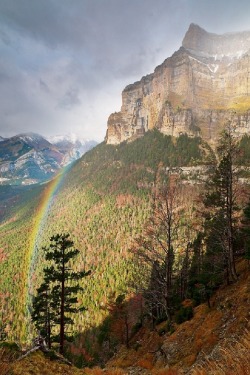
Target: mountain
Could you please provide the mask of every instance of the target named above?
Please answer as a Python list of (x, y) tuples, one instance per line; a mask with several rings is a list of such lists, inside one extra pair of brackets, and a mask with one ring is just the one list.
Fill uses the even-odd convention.
[(157, 128), (164, 134), (175, 136), (185, 133), (191, 136), (201, 136), (212, 144), (217, 138), (224, 125), (230, 122), (235, 128), (236, 134), (241, 135), (250, 132), (250, 32), (230, 33), (218, 35), (207, 32), (197, 25), (191, 24), (184, 38), (180, 49), (155, 69), (154, 73), (147, 75), (139, 81), (127, 86), (122, 93), (122, 106), (120, 112), (111, 114), (108, 120), (108, 126), (105, 140), (109, 144), (117, 144), (126, 140), (132, 140), (143, 135), (150, 129)]
[[(50, 201), (46, 200), (55, 185), (53, 180), (23, 192), (20, 198), (6, 212), (0, 223), (0, 287), (0, 300), (5, 311), (5, 325), (10, 326), (9, 339), (16, 337), (22, 342), (27, 341), (28, 327), (27, 307), (30, 293), (34, 293), (35, 288), (40, 281), (43, 264), (43, 253), (40, 248), (47, 245), (48, 239), (55, 233), (69, 232), (75, 244), (80, 251), (80, 256), (76, 266), (80, 269), (86, 268), (93, 270), (93, 276), (83, 282), (84, 292), (81, 297), (82, 304), (88, 307), (87, 314), (76, 316), (75, 320), (81, 329), (91, 326), (98, 326), (107, 314), (105, 307), (112, 295), (116, 295), (126, 290), (133, 274), (133, 266), (129, 251), (135, 237), (141, 232), (150, 211), (150, 191), (155, 179), (155, 172), (162, 161), (164, 166), (171, 164), (177, 166), (193, 166), (193, 159), (200, 163), (207, 151), (201, 140), (183, 135), (176, 141), (156, 130), (133, 142), (114, 146), (101, 143), (77, 160), (63, 177), (60, 186)], [(15, 284), (9, 281), (15, 277)], [(6, 296), (12, 296), (8, 301)]]
[(30, 184), (40, 182), (50, 178), (63, 167), (75, 160), (92, 147), (96, 145), (95, 141), (74, 140), (74, 142), (66, 138), (62, 138), (53, 144), (40, 135), (33, 133), (29, 133), (25, 134), (20, 134), (6, 139), (2, 138), (0, 146), (0, 181), (5, 184)]
[[(135, 262), (130, 251), (137, 237), (142, 233), (151, 212), (151, 189), (156, 180), (156, 171), (160, 169), (163, 175), (167, 166), (192, 166), (203, 162), (204, 157), (210, 150), (200, 138), (192, 138), (182, 135), (176, 139), (165, 135), (154, 129), (133, 142), (125, 142), (115, 146), (102, 143), (77, 160), (61, 180), (60, 187), (49, 201), (47, 199), (54, 188), (56, 180), (34, 187), (26, 193), (20, 201), (11, 208), (0, 225), (0, 302), (2, 317), (0, 333), (6, 333), (8, 340), (16, 340), (23, 345), (35, 334), (31, 327), (29, 313), (31, 306), (31, 298), (40, 282), (44, 261), (42, 247), (48, 245), (48, 239), (55, 233), (69, 232), (80, 254), (75, 265), (71, 266), (78, 270), (92, 269), (92, 276), (82, 282), (83, 291), (80, 295), (81, 303), (88, 310), (82, 314), (78, 314), (74, 317), (76, 334), (72, 350), (81, 365), (102, 363), (104, 357), (109, 358), (111, 353), (117, 350), (105, 339), (109, 326), (105, 326), (110, 304), (120, 295), (128, 291), (135, 277)], [(195, 169), (194, 184), (183, 174), (182, 179), (189, 208), (186, 212), (194, 212), (198, 204), (197, 196), (202, 188)], [(182, 239), (190, 238), (190, 233), (197, 227), (197, 217), (194, 222), (187, 227), (188, 235)], [(140, 345), (135, 340), (131, 342), (132, 350), (140, 353)], [(177, 356), (176, 351), (177, 344), (173, 345), (173, 359)], [(247, 320), (241, 321), (243, 330)], [(144, 363), (140, 362), (141, 367), (146, 365), (146, 357)], [(157, 350), (150, 345), (150, 351)]]
[[(79, 366), (104, 364), (128, 339), (133, 358), (141, 361), (139, 370), (126, 369), (125, 373), (151, 373), (149, 369), (155, 366), (153, 373), (157, 374), (157, 358), (166, 367), (184, 359), (183, 367), (191, 366), (197, 359), (206, 360), (202, 353), (210, 355), (213, 343), (223, 344), (224, 332), (242, 334), (247, 327), (248, 306), (247, 291), (249, 270), (238, 268), (240, 282), (246, 281), (238, 293), (236, 282), (228, 286), (228, 295), (213, 294), (210, 307), (203, 304), (217, 289), (221, 278), (222, 257), (225, 253), (225, 247), (221, 249), (219, 239), (213, 243), (213, 233), (204, 234), (203, 215), (204, 207), (200, 193), (204, 191), (204, 175), (206, 171), (206, 160), (215, 163), (216, 159), (212, 148), (207, 142), (201, 122), (192, 122), (194, 117), (208, 110), (200, 107), (181, 108), (175, 107), (174, 94), (164, 105), (156, 94), (156, 82), (151, 93), (141, 96), (142, 100), (137, 102), (132, 121), (137, 121), (143, 113), (146, 100), (150, 98), (147, 110), (159, 120), (158, 125), (144, 130), (138, 126), (145, 121), (129, 123), (129, 99), (133, 108), (133, 87), (127, 88), (123, 94), (124, 100), (121, 113), (113, 115), (124, 119), (124, 124), (113, 124), (118, 133), (113, 133), (109, 123), (106, 141), (93, 148), (55, 178), (38, 185), (25, 187), (13, 200), (11, 206), (3, 207), (4, 214), (0, 223), (0, 310), (1, 314), (0, 331), (1, 336), (26, 346), (36, 334), (30, 318), (33, 297), (42, 281), (43, 270), (45, 263), (43, 247), (48, 246), (50, 237), (57, 233), (68, 233), (80, 253), (76, 261), (71, 266), (74, 271), (91, 270), (91, 276), (80, 281), (83, 290), (79, 294), (80, 303), (87, 311), (74, 316), (74, 342), (68, 353)], [(174, 284), (173, 320), (191, 318), (190, 311), (199, 319), (184, 322), (181, 328), (163, 319), (161, 327), (155, 320), (149, 303), (144, 303), (139, 296), (157, 283), (156, 274), (166, 279), (165, 264), (157, 265), (169, 255), (160, 253), (161, 258), (152, 259), (152, 267), (138, 262), (136, 245), (138, 238), (143, 238), (146, 249), (161, 250), (161, 238), (166, 239), (167, 231), (154, 238), (153, 215), (159, 218), (159, 229), (167, 221), (169, 216), (163, 214), (164, 222), (160, 222), (157, 197), (158, 191), (172, 185), (173, 189), (167, 196), (174, 198), (180, 188), (179, 204), (170, 216), (170, 221), (178, 213), (176, 241), (169, 249), (171, 260), (176, 264), (172, 280)], [(15, 160), (33, 147), (38, 147), (35, 139), (29, 135), (11, 146), (5, 153)], [(244, 247), (241, 222), (242, 210), (237, 212), (235, 219), (240, 224), (233, 242), (236, 249), (235, 255), (240, 258)], [(74, 141), (57, 138), (49, 142), (45, 140), (44, 147), (52, 147), (62, 156)], [(244, 135), (239, 154), (246, 166), (250, 165), (250, 137)], [(182, 132), (165, 132), (162, 127), (167, 115), (166, 108), (172, 113), (172, 127), (182, 124)], [(176, 72), (179, 55), (184, 53), (182, 49), (165, 63), (171, 73)], [(237, 197), (241, 198), (240, 204), (243, 208), (249, 191), (247, 186), (238, 185)], [(210, 113), (229, 115), (228, 109), (218, 110), (209, 109)], [(162, 300), (158, 300), (157, 313), (162, 311)], [(227, 243), (225, 230), (222, 234), (223, 246)], [(191, 53), (185, 49), (185, 57), (189, 62)], [(224, 220), (224, 212), (220, 213), (220, 228)], [(191, 121), (190, 130), (186, 132), (186, 121)], [(196, 29), (202, 34), (197, 26), (192, 25), (189, 34)], [(208, 258), (206, 250), (207, 238), (210, 246)], [(157, 294), (151, 289), (149, 294), (154, 298)], [(177, 72), (172, 78), (177, 86)], [(142, 92), (135, 90), (135, 99)], [(162, 75), (156, 68), (160, 83)], [(116, 366), (123, 355), (120, 351)], [(213, 219), (206, 225), (211, 228)], [(180, 186), (175, 185), (180, 176)], [(126, 367), (126, 357), (121, 366)], [(142, 87), (142, 81), (134, 86)], [(217, 268), (218, 275), (211, 274)], [(227, 200), (215, 198), (223, 203)], [(154, 72), (152, 82), (157, 78)], [(133, 363), (129, 357), (127, 363)], [(159, 88), (166, 89), (159, 83)], [(187, 97), (191, 104), (193, 99)], [(209, 214), (213, 215), (214, 207)], [(230, 55), (228, 59), (236, 59)]]
[(96, 141), (78, 137), (74, 134), (70, 134), (65, 136), (60, 136), (60, 135), (48, 138), (49, 142), (57, 147), (59, 151), (63, 153), (64, 155), (63, 161), (63, 165), (67, 165), (73, 161), (78, 159), (89, 150), (97, 145)]

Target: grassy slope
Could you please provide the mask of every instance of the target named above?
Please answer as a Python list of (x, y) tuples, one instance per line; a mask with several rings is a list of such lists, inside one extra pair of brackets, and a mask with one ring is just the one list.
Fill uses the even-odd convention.
[[(0, 374), (3, 375), (100, 375), (103, 373), (101, 369), (97, 368), (92, 369), (86, 368), (81, 370), (73, 366), (68, 365), (55, 360), (50, 360), (45, 354), (40, 351), (35, 352), (20, 360), (15, 361), (11, 358), (11, 354), (7, 354), (0, 351)], [(120, 369), (111, 369), (104, 372), (108, 375), (122, 375), (125, 373)]]

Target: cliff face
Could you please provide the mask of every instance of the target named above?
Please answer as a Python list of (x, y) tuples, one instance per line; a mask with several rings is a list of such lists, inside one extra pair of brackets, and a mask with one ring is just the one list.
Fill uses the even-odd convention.
[(250, 44), (250, 32), (244, 32), (233, 34), (216, 35), (207, 32), (196, 25), (191, 24), (184, 38), (181, 48), (155, 69), (154, 73), (144, 77), (139, 81), (126, 87), (122, 94), (122, 103), (121, 112), (112, 114), (109, 118), (106, 138), (106, 142), (110, 144), (116, 144), (128, 139), (132, 140), (142, 135), (148, 130), (156, 127), (165, 134), (176, 136), (186, 132), (189, 136), (201, 135), (208, 141), (214, 141), (225, 124), (231, 122), (236, 128), (238, 134), (250, 133), (250, 62), (249, 58)]

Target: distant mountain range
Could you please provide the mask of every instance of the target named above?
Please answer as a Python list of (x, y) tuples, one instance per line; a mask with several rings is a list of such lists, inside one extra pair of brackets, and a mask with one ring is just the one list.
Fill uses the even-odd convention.
[(32, 133), (26, 133), (14, 136), (10, 138), (4, 138), (0, 136), (0, 184), (20, 184), (27, 185), (44, 181), (50, 178), (59, 170), (65, 166), (81, 157), (86, 152), (95, 146), (97, 141), (79, 138), (75, 135), (57, 136), (47, 139), (38, 134)]

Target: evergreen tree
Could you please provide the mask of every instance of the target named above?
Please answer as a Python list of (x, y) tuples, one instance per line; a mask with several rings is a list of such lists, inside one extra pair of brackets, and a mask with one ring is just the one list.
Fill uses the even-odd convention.
[(51, 348), (51, 332), (54, 325), (55, 318), (55, 314), (54, 310), (56, 310), (53, 301), (53, 297), (51, 293), (50, 286), (48, 281), (44, 281), (37, 290), (37, 294), (34, 298), (33, 303), (32, 319), (36, 327), (40, 334), (45, 340), (48, 345), (49, 349)]
[[(217, 151), (219, 161), (217, 166), (215, 166), (208, 180), (207, 191), (205, 199), (205, 205), (208, 209), (206, 219), (206, 228), (208, 241), (207, 242), (207, 247), (212, 245), (214, 249), (216, 248), (220, 249), (222, 255), (226, 273), (227, 282), (237, 280), (237, 275), (235, 267), (234, 251), (235, 217), (235, 213), (237, 209), (237, 183), (238, 171), (235, 164), (238, 151), (238, 144), (233, 135), (233, 130), (229, 125), (222, 134)], [(211, 243), (211, 233), (214, 233), (214, 244)]]
[(90, 274), (90, 271), (74, 272), (70, 267), (72, 259), (79, 254), (79, 250), (74, 248), (74, 243), (69, 238), (69, 234), (56, 234), (50, 238), (50, 243), (49, 247), (42, 248), (45, 252), (45, 259), (50, 262), (50, 265), (44, 269), (44, 281), (38, 290), (37, 297), (35, 297), (33, 307), (34, 307), (33, 318), (37, 327), (42, 328), (42, 332), (45, 332), (46, 337), (50, 339), (50, 334), (52, 325), (59, 325), (60, 329), (59, 333), (60, 353), (64, 355), (64, 342), (66, 338), (65, 326), (74, 323), (70, 315), (77, 312), (84, 310), (84, 308), (77, 308), (76, 305), (78, 301), (77, 297), (77, 293), (82, 290), (79, 284), (79, 280)]
[(242, 224), (243, 226), (242, 231), (244, 243), (244, 245), (245, 257), (248, 261), (250, 265), (250, 200), (247, 205), (244, 210), (243, 209), (244, 215), (242, 220)]

